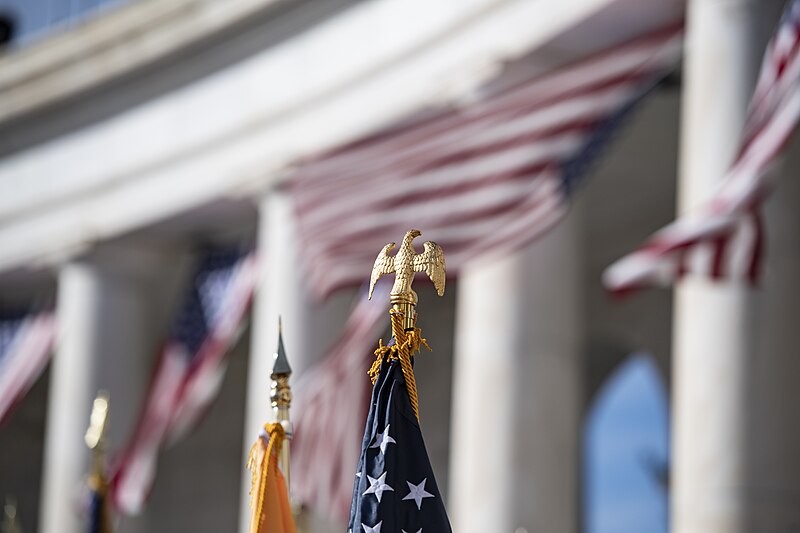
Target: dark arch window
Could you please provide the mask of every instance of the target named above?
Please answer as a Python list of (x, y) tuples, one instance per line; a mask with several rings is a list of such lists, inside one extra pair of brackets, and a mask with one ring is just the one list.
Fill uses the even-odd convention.
[(584, 533), (668, 533), (667, 477), (669, 449), (669, 424), (668, 399), (662, 377), (651, 358), (643, 354), (634, 354), (621, 365), (604, 385), (590, 409), (585, 422), (584, 443)]

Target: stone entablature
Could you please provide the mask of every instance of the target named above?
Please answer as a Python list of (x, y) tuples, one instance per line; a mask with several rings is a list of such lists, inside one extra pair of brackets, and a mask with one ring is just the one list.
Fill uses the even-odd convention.
[(139, 0), (131, 4), (111, 10), (106, 14), (79, 24), (70, 30), (55, 34), (37, 43), (14, 49), (0, 56), (0, 122), (8, 121), (37, 109), (71, 97), (160, 60), (247, 18), (260, 11), (286, 0), (230, 0), (223, 2), (211, 0)]

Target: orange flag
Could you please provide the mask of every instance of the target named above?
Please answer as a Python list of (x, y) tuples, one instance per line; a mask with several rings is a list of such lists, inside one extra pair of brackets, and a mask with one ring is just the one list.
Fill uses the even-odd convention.
[(277, 461), (285, 436), (284, 428), (278, 423), (265, 424), (263, 433), (252, 447), (250, 452), (247, 466), (252, 471), (250, 533), (298, 533), (291, 511), (288, 493), (285, 480), (278, 466)]

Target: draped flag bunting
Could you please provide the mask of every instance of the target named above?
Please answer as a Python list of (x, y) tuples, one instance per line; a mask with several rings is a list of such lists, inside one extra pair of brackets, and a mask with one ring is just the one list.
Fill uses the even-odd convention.
[(370, 394), (370, 383), (365, 377), (365, 370), (373, 359), (374, 340), (385, 329), (386, 309), (382, 302), (388, 301), (391, 284), (388, 280), (381, 280), (376, 286), (373, 299), (367, 300), (367, 287), (363, 288), (340, 337), (333, 345), (325, 359), (302, 375), (295, 386), (294, 411), (294, 435), (292, 447), (292, 490), (295, 498), (326, 516), (346, 520), (351, 500), (353, 484), (352, 476), (357, 464), (357, 450), (360, 444), (367, 412), (367, 404)]
[(0, 426), (8, 419), (14, 408), (36, 381), (50, 359), (56, 333), (56, 324), (54, 314), (48, 311), (43, 312), (0, 317)]
[(699, 209), (684, 216), (659, 231), (639, 249), (611, 265), (604, 274), (604, 284), (614, 292), (627, 292), (649, 284), (667, 284), (689, 273), (701, 275), (714, 279), (743, 279), (751, 283), (757, 281), (761, 270), (764, 236), (760, 213), (763, 202), (771, 188), (770, 171), (781, 151), (796, 129), (800, 115), (800, 0), (795, 0), (788, 7), (763, 59), (760, 75), (751, 101), (739, 151), (715, 196)]
[[(362, 139), (300, 165), (289, 183), (311, 284), (321, 296), (341, 286), (361, 284), (375, 261), (374, 251), (411, 227), (420, 227), (448, 251), (448, 272), (455, 275), (468, 259), (520, 247), (556, 223), (566, 210), (571, 195), (590, 163), (628, 112), (678, 61), (682, 44), (682, 23), (666, 27), (455, 110), (450, 110)], [(386, 312), (365, 300), (356, 306), (340, 339), (323, 362), (300, 379), (296, 388), (296, 418), (293, 464), (293, 492), (300, 501), (328, 517), (346, 517), (352, 494), (353, 442), (358, 442), (369, 388), (358, 375), (370, 358), (372, 341), (379, 332)]]
[(169, 337), (162, 352), (136, 432), (124, 451), (114, 471), (111, 486), (111, 498), (115, 506), (124, 513), (134, 514), (141, 510), (154, 478), (158, 451), (162, 445), (181, 439), (194, 425), (216, 396), (224, 376), (226, 355), (247, 316), (257, 279), (256, 255), (216, 250), (204, 254), (193, 274), (190, 286), (184, 297)]
[(649, 34), (464, 106), (357, 141), (299, 166), (290, 183), (311, 284), (322, 296), (341, 286), (359, 284), (372, 265), (374, 252), (409, 227), (419, 227), (448, 251), (448, 272), (455, 275), (469, 259), (518, 249), (550, 228), (566, 211), (574, 189), (628, 111), (675, 65), (682, 46), (682, 23)]

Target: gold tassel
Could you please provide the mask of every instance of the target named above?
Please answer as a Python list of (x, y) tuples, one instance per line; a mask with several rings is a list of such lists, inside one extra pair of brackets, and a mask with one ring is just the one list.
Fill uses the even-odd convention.
[(384, 346), (380, 339), (379, 346), (375, 351), (376, 359), (368, 372), (374, 386), (384, 359), (399, 360), (406, 383), (406, 387), (413, 412), (419, 423), (418, 394), (411, 360), (411, 356), (420, 351), (423, 346), (432, 351), (426, 340), (421, 335), (421, 328), (414, 327), (407, 330), (403, 328), (404, 315), (399, 311), (390, 310), (392, 331), (396, 343), (392, 346)]

